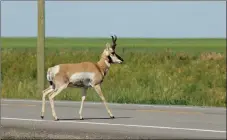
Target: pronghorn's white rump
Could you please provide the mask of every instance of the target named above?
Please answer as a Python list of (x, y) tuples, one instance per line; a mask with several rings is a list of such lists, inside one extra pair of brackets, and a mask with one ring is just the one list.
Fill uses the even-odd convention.
[(41, 118), (44, 118), (45, 106), (45, 98), (49, 93), (49, 99), (52, 111), (52, 114), (55, 120), (58, 120), (54, 107), (54, 102), (53, 98), (58, 95), (61, 91), (68, 87), (74, 87), (81, 88), (82, 91), (81, 106), (79, 111), (80, 119), (83, 119), (82, 114), (83, 105), (86, 97), (87, 89), (91, 87), (94, 88), (102, 100), (111, 118), (115, 118), (114, 117), (111, 112), (107, 105), (101, 89), (101, 84), (103, 81), (112, 63), (113, 64), (120, 64), (124, 61), (120, 56), (116, 54), (115, 50), (117, 37), (115, 36), (116, 37), (111, 36), (112, 38), (112, 46), (108, 43), (106, 43), (106, 47), (101, 55), (101, 57), (99, 61), (95, 63), (93, 62), (68, 63), (66, 64), (59, 64), (55, 66), (48, 68), (46, 77), (50, 84), (50, 87), (46, 89), (43, 91), (42, 104)]
[(53, 89), (55, 89), (55, 84), (54, 86), (53, 80), (55, 76), (59, 71), (60, 68), (59, 65), (58, 65), (48, 68), (46, 78), (47, 76), (47, 81), (50, 83), (50, 87)]

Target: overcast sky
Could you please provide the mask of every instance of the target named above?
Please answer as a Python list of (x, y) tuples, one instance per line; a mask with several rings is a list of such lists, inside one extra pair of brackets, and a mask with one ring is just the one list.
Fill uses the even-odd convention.
[[(121, 37), (151, 37), (170, 38), (179, 37), (183, 38), (188, 37), (226, 37), (226, 7), (224, 1), (211, 2), (199, 1), (200, 2), (192, 1), (165, 1), (161, 2), (151, 1), (142, 1), (144, 2), (134, 1), (88, 1), (84, 2), (80, 1), (65, 1), (67, 2), (48, 1), (46, 4), (46, 36), (59, 37), (107, 37), (114, 33)], [(2, 36), (37, 36), (37, 6), (36, 1), (2, 1), (1, 4), (1, 30)]]

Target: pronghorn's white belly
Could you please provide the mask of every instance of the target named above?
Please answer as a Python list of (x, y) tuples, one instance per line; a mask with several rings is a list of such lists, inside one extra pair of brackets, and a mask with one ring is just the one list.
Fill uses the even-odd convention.
[(83, 86), (88, 87), (90, 87), (94, 77), (95, 73), (89, 72), (78, 72), (80, 73), (76, 73), (72, 75), (69, 79), (69, 82), (73, 84), (74, 86), (79, 87), (85, 87)]

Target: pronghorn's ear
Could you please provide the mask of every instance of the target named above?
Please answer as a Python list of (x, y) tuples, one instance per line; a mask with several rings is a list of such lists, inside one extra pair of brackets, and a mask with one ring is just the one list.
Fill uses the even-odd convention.
[(111, 47), (110, 43), (106, 43), (106, 48), (108, 51)]

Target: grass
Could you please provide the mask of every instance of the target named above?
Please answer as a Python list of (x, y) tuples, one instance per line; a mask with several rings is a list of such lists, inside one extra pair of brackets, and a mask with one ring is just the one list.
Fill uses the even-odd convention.
[[(226, 45), (226, 40), (221, 38), (207, 39), (160, 39), (140, 38), (119, 38), (117, 42), (118, 44), (118, 49), (121, 50), (122, 48), (139, 50), (146, 50), (148, 49), (154, 51), (158, 50), (165, 48), (169, 48), (173, 49), (177, 51), (182, 51), (182, 50), (191, 52), (192, 51), (194, 52), (196, 47), (196, 51), (202, 51), (206, 50), (213, 51), (219, 51), (224, 49)], [(104, 47), (106, 42), (111, 42), (110, 38), (47, 38), (45, 42), (46, 48), (64, 48), (85, 49), (83, 48), (92, 49), (102, 48)], [(36, 42), (36, 38), (3, 38), (1, 39), (3, 48), (35, 48), (37, 43)]]
[[(188, 105), (209, 106), (226, 106), (226, 68), (225, 39), (119, 39), (117, 51), (125, 60), (125, 64), (121, 65), (113, 65), (110, 70), (102, 85), (104, 95), (108, 102), (129, 103), (156, 104)], [(2, 80), (3, 87), (1, 96), (4, 98), (14, 98), (37, 99), (41, 100), (41, 93), (36, 93), (36, 39), (32, 38), (2, 38), (2, 45)], [(70, 39), (48, 38), (46, 41), (46, 47), (45, 69), (56, 64), (62, 63), (88, 61), (98, 62), (101, 52), (105, 44), (110, 39), (86, 39), (82, 38)], [(56, 97), (57, 100), (75, 100), (80, 101), (81, 97), (80, 90), (68, 88)], [(93, 89), (89, 89), (86, 100), (93, 101), (101, 101)], [(169, 48), (168, 52), (165, 48)]]

